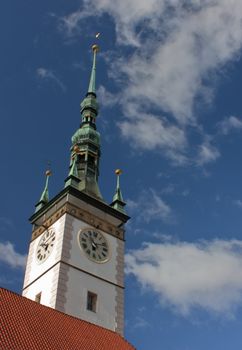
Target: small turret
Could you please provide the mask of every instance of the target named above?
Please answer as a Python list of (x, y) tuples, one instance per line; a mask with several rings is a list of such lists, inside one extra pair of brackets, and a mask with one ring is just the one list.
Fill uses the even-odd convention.
[(78, 176), (77, 163), (77, 155), (78, 157), (79, 150), (78, 146), (75, 146), (73, 149), (74, 155), (73, 153), (72, 160), (72, 164), (70, 168), (68, 176), (65, 181), (65, 187), (70, 186), (77, 188), (80, 182), (80, 180)]
[(39, 202), (34, 206), (36, 207), (35, 212), (36, 212), (40, 209), (46, 204), (49, 202), (49, 192), (48, 188), (49, 178), (52, 174), (50, 170), (47, 170), (45, 174), (46, 178), (45, 186), (40, 198)]
[(124, 208), (126, 204), (123, 199), (122, 193), (120, 187), (120, 175), (122, 174), (122, 170), (121, 169), (117, 169), (115, 172), (115, 173), (117, 176), (117, 182), (115, 194), (114, 194), (112, 203), (111, 204), (112, 207), (117, 210), (125, 214), (125, 210)]

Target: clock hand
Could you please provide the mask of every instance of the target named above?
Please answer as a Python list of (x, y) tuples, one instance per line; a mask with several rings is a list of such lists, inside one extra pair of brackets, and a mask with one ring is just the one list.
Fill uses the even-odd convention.
[(89, 236), (90, 243), (91, 241), (92, 249), (95, 250), (96, 250), (97, 246), (93, 239), (90, 237)]
[(94, 241), (90, 236), (89, 239), (92, 245), (93, 243), (95, 246), (95, 242)]
[(92, 246), (93, 250), (96, 250), (97, 246), (94, 241), (93, 243), (92, 241)]

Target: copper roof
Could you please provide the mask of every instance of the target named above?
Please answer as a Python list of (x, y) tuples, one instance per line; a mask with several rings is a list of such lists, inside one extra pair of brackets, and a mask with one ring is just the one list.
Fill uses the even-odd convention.
[(48, 307), (42, 305), (3, 288), (0, 288), (0, 350), (94, 350), (100, 349), (107, 350), (134, 350), (134, 347), (118, 334), (112, 331), (68, 315)]

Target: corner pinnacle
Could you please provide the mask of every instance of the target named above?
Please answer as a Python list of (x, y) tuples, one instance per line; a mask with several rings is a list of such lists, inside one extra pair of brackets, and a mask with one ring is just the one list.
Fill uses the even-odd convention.
[(111, 206), (117, 210), (122, 211), (120, 212), (125, 213), (124, 207), (126, 204), (123, 199), (122, 193), (120, 187), (120, 175), (122, 174), (122, 170), (121, 169), (117, 169), (116, 168), (115, 173), (117, 176), (117, 183), (115, 193), (113, 197), (113, 202), (112, 200)]
[(49, 178), (52, 174), (51, 170), (49, 168), (45, 173), (46, 178), (45, 185), (44, 189), (42, 193), (39, 201), (36, 205), (36, 209), (35, 212), (36, 212), (40, 209), (46, 204), (49, 202), (49, 189), (48, 191)]

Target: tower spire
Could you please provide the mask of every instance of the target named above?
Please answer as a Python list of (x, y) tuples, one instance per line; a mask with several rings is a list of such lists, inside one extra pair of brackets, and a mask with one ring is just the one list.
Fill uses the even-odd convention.
[(40, 209), (46, 204), (49, 202), (49, 192), (48, 187), (49, 181), (49, 177), (52, 175), (50, 170), (47, 170), (45, 174), (46, 177), (45, 186), (40, 198), (39, 202), (36, 204), (36, 208), (35, 212), (36, 212)]
[(117, 169), (115, 172), (115, 173), (117, 176), (117, 182), (115, 194), (114, 193), (112, 204), (111, 202), (111, 206), (117, 210), (122, 211), (120, 212), (125, 213), (124, 207), (126, 204), (123, 199), (123, 198), (120, 186), (120, 175), (122, 174), (122, 170), (121, 169)]
[[(100, 150), (100, 135), (96, 129), (96, 120), (99, 107), (96, 98), (96, 58), (99, 48), (96, 44), (92, 46), (93, 56), (93, 61), (90, 79), (87, 93), (80, 106), (81, 118), (81, 124), (79, 129), (75, 133), (72, 138), (71, 157), (70, 172), (68, 177), (72, 176), (72, 184), (78, 189), (85, 192), (90, 195), (102, 200), (102, 196), (98, 187), (99, 165), (99, 161), (101, 153)], [(65, 183), (67, 187), (70, 183), (70, 181)], [(74, 151), (78, 149), (78, 152)], [(79, 179), (79, 182), (75, 181)]]
[(96, 57), (97, 53), (99, 50), (99, 46), (95, 44), (95, 45), (92, 46), (93, 54), (93, 64), (90, 79), (88, 90), (88, 93), (91, 93), (96, 94)]

